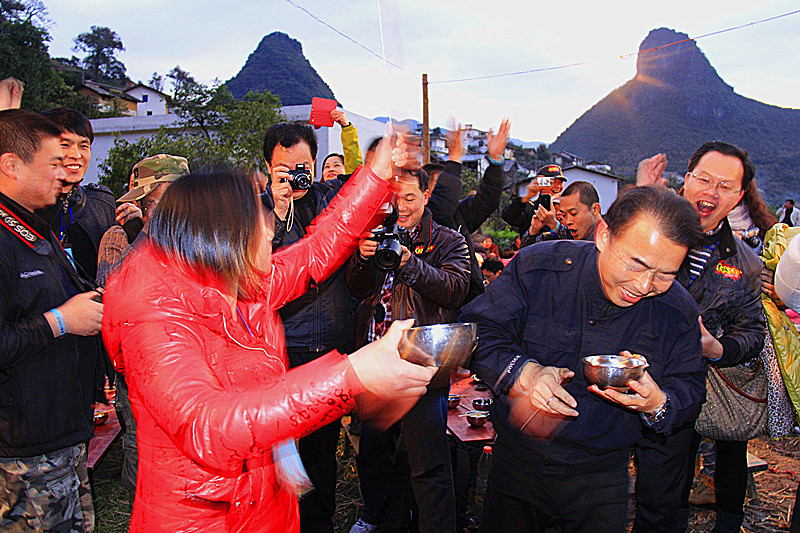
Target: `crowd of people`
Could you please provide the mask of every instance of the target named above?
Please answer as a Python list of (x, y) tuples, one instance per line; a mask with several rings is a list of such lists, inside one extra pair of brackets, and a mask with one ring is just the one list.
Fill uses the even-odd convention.
[[(344, 414), (353, 413), (360, 423), (356, 463), (364, 509), (350, 533), (415, 529), (424, 533), (454, 532), (463, 526), (447, 431), (448, 380), (436, 376), (436, 368), (404, 361), (397, 348), (404, 329), (462, 321), (477, 323), (478, 341), (469, 368), (494, 391), (491, 419), (497, 434), (479, 528), (483, 532), (627, 531), (630, 493), (635, 493), (634, 532), (686, 531), (698, 452), (714, 488), (717, 533), (740, 531), (747, 477), (747, 439), (708, 437), (697, 418), (719, 416), (706, 397), (708, 375), (721, 368), (770, 371), (769, 435), (786, 436), (796, 424), (797, 388), (782, 385), (800, 371), (793, 362), (800, 339), (784, 320), (783, 305), (798, 307), (797, 212), (791, 199), (773, 217), (758, 193), (755, 167), (745, 149), (720, 141), (704, 143), (690, 158), (681, 190), (667, 188), (663, 153), (642, 160), (635, 185), (622, 192), (604, 214), (594, 185), (567, 179), (558, 165), (544, 165), (521, 196), (502, 206), (505, 154), (512, 124), (506, 119), (487, 138), (486, 169), (475, 192), (462, 198), (461, 128), (449, 133), (447, 161), (422, 165), (414, 139), (397, 132), (372, 142), (362, 156), (356, 130), (340, 108), (331, 112), (342, 133), (343, 154), (327, 154), (316, 177), (318, 142), (310, 125), (291, 121), (272, 125), (262, 142), (268, 180), (245, 168), (190, 166), (180, 154), (151, 154), (132, 168), (127, 192), (117, 200), (104, 186), (84, 183), (94, 137), (89, 119), (65, 107), (38, 113), (17, 109), (22, 86), (6, 83), (0, 109), (0, 375), (0, 530), (89, 532), (95, 528), (86, 457), (95, 402), (104, 402), (103, 383), (115, 383), (117, 410), (124, 425), (122, 482), (135, 492), (130, 531), (273, 531), (332, 532), (336, 508), (337, 450)], [(591, 384), (582, 376), (582, 358), (600, 353), (647, 359), (647, 370), (624, 392)], [(481, 227), (497, 210), (519, 236), (502, 250)], [(637, 478), (632, 488), (628, 468), (633, 459)]]

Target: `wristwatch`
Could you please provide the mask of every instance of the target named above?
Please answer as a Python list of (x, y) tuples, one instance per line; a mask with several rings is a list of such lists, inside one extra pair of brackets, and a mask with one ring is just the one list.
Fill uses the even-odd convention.
[(647, 420), (651, 423), (658, 423), (664, 420), (668, 412), (669, 407), (670, 403), (670, 398), (667, 393), (666, 399), (662, 405), (658, 409), (652, 413), (646, 414)]

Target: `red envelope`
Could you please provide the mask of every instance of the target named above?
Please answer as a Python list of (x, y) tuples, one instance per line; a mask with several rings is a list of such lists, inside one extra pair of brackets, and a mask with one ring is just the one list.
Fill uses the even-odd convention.
[(336, 108), (337, 104), (335, 100), (317, 97), (313, 97), (309, 122), (317, 129), (321, 127), (332, 127), (334, 123), (333, 119), (331, 117), (331, 112)]

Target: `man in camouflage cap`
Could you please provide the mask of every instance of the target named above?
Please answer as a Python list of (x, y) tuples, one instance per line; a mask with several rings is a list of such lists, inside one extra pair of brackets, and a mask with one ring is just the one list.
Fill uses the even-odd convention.
[(174, 181), (181, 176), (189, 173), (188, 164), (186, 158), (163, 154), (159, 154), (140, 161), (134, 166), (131, 178), (131, 190), (117, 200), (118, 203), (139, 200), (145, 197), (161, 184)]
[[(135, 165), (130, 177), (130, 190), (116, 202), (132, 201), (136, 203), (141, 210), (144, 224), (140, 224), (139, 228), (146, 224), (164, 192), (171, 182), (183, 175), (190, 174), (186, 158), (164, 154), (160, 154), (144, 159)], [(135, 490), (138, 459), (138, 451), (136, 445), (136, 425), (128, 398), (128, 388), (122, 373), (117, 375), (116, 388), (116, 409), (118, 416), (125, 422), (125, 432), (122, 439), (122, 446), (124, 455), (121, 476), (123, 486), (131, 490)], [(103, 237), (100, 245), (97, 281), (103, 287), (109, 275), (120, 263), (138, 233), (128, 233), (122, 226), (116, 225), (110, 228)]]

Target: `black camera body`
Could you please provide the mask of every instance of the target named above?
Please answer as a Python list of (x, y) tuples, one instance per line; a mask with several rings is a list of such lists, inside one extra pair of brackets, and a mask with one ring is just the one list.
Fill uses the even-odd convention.
[(395, 222), (391, 228), (384, 226), (372, 231), (373, 235), (370, 240), (378, 242), (378, 246), (373, 257), (373, 259), (378, 269), (384, 271), (393, 271), (398, 268), (402, 259), (402, 245), (410, 250), (413, 245), (410, 235), (406, 229)]
[(288, 180), (293, 190), (306, 190), (311, 188), (313, 181), (310, 171), (307, 170), (304, 164), (298, 164), (294, 170), (289, 170), (288, 173), (290, 177)]

